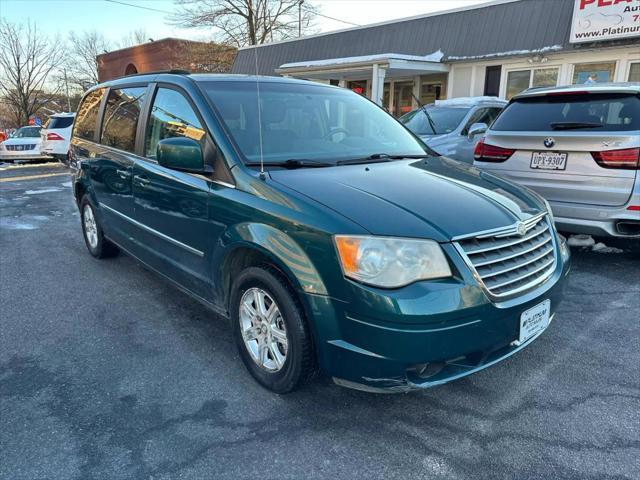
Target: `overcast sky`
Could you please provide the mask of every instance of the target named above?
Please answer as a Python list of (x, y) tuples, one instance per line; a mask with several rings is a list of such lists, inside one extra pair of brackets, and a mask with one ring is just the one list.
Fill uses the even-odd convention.
[[(22, 22), (30, 19), (36, 22), (40, 30), (47, 35), (59, 34), (65, 37), (71, 29), (77, 32), (95, 29), (101, 31), (112, 40), (117, 41), (132, 30), (144, 29), (150, 38), (157, 39), (170, 36), (200, 40), (211, 40), (211, 34), (205, 30), (190, 29), (186, 30), (173, 27), (166, 24), (166, 17), (175, 7), (173, 0), (120, 0), (124, 2), (137, 5), (146, 9), (112, 3), (104, 0), (0, 0), (0, 17), (11, 22)], [(319, 12), (326, 16), (361, 25), (438, 11), (486, 3), (487, 0), (305, 0), (321, 8)], [(317, 17), (317, 30), (323, 32), (345, 28), (351, 25), (324, 17)]]

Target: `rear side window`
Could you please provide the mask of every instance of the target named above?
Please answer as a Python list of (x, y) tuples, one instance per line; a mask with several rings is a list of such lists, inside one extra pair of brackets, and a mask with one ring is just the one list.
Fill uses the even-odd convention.
[(541, 131), (564, 130), (595, 131), (627, 131), (640, 130), (640, 100), (637, 96), (626, 94), (569, 94), (565, 95), (523, 98), (515, 101), (506, 108), (490, 128), (495, 131)]
[(45, 128), (50, 129), (61, 129), (70, 127), (73, 123), (74, 119), (73, 117), (52, 117), (45, 126)]
[(137, 124), (143, 105), (146, 90), (146, 87), (129, 87), (131, 88), (115, 89), (110, 90), (105, 109), (103, 120), (103, 127), (101, 139), (101, 143), (107, 146), (134, 153)]
[(104, 89), (97, 89), (86, 95), (81, 105), (79, 106), (76, 117), (76, 123), (74, 131), (74, 136), (84, 139), (92, 141), (94, 140), (96, 129), (96, 123), (98, 116), (100, 106), (104, 93)]

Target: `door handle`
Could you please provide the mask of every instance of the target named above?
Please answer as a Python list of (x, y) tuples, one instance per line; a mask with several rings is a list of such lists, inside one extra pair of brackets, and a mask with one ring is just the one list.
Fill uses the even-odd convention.
[(126, 170), (118, 169), (116, 172), (120, 178), (124, 180), (128, 180), (131, 176), (131, 173)]
[(139, 175), (135, 175), (133, 178), (134, 182), (141, 187), (145, 188), (149, 185), (150, 181), (147, 177)]

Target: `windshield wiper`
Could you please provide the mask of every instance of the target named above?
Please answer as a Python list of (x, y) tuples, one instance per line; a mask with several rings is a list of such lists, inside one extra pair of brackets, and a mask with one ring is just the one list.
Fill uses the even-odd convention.
[(426, 154), (414, 155), (416, 154), (400, 155), (392, 155), (384, 153), (376, 153), (366, 157), (349, 159), (343, 160), (336, 162), (337, 165), (351, 165), (371, 163), (378, 163), (389, 162), (393, 160), (408, 159), (419, 159), (431, 157), (433, 155)]
[(596, 128), (603, 127), (603, 124), (599, 123), (591, 122), (551, 122), (550, 126), (552, 130), (565, 130), (587, 128)]
[[(304, 159), (288, 159), (284, 161), (268, 162), (263, 162), (262, 166), (263, 165), (266, 167), (276, 166), (290, 169), (301, 168), (312, 168), (329, 167), (334, 165), (330, 163), (321, 162), (317, 162), (312, 160)], [(251, 167), (257, 167), (261, 166), (261, 162), (246, 162), (245, 165)]]
[(435, 128), (435, 124), (431, 116), (427, 110), (426, 105), (421, 103), (421, 102), (416, 95), (412, 93), (412, 96), (415, 100), (425, 115), (428, 121), (429, 125), (432, 130), (434, 135), (438, 135)]

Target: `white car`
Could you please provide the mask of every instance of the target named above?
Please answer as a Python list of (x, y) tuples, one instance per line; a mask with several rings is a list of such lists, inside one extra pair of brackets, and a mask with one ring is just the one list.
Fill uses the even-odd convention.
[(41, 146), (42, 140), (40, 134), (41, 126), (25, 126), (18, 129), (14, 135), (0, 144), (0, 162), (8, 162), (34, 160), (42, 160), (50, 158), (41, 153)]
[(41, 150), (43, 154), (51, 156), (66, 164), (67, 162), (72, 128), (75, 117), (75, 113), (61, 113), (52, 115), (43, 128), (40, 133), (42, 140), (42, 145)]

